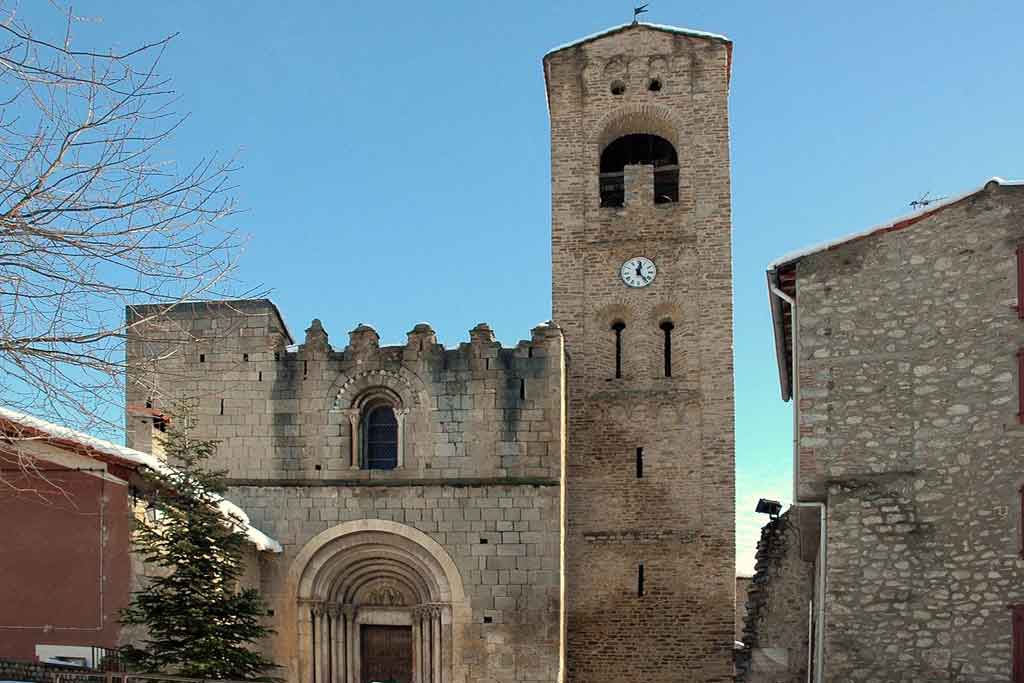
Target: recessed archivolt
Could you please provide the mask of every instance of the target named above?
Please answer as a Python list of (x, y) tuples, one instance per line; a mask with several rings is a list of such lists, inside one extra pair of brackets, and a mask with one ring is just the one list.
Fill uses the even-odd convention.
[(680, 136), (685, 124), (672, 108), (656, 103), (624, 105), (608, 113), (596, 123), (592, 137), (598, 155), (612, 142), (620, 137), (630, 134), (650, 134), (659, 136), (672, 143), (678, 153), (680, 149)]
[(335, 382), (331, 390), (333, 396), (332, 409), (337, 410), (362, 407), (368, 397), (376, 393), (382, 396), (388, 396), (400, 407), (416, 407), (428, 404), (426, 391), (421, 379), (406, 368), (402, 367), (395, 370), (381, 368), (363, 371), (353, 375), (342, 374)]
[(422, 532), (402, 524), (385, 520), (359, 520), (338, 525), (321, 533), (309, 541), (295, 559), (289, 573), (289, 582), (296, 600), (335, 600), (344, 603), (358, 598), (372, 582), (391, 581), (410, 600), (418, 602), (440, 602), (462, 605), (466, 599), (461, 578), (455, 563), (438, 543)]

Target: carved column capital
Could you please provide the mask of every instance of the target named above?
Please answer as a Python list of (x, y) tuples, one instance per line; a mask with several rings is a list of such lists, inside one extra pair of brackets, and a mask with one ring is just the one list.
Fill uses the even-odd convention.
[(326, 606), (324, 602), (320, 601), (311, 601), (311, 608), (314, 615), (318, 617), (322, 616), (326, 613), (325, 610)]
[(341, 606), (335, 603), (330, 604), (326, 605), (326, 611), (329, 616), (337, 618), (341, 612)]

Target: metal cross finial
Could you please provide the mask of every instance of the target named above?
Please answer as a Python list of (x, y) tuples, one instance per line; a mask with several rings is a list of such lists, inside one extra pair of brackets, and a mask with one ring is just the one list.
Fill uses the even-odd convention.
[(649, 3), (634, 8), (633, 13), (633, 24), (637, 24), (639, 21), (639, 15), (648, 12), (647, 8)]

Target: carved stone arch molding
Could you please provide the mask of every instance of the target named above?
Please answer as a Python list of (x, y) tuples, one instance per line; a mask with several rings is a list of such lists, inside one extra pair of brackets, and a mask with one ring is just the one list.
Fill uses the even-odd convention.
[(411, 440), (411, 434), (426, 429), (426, 412), (429, 402), (424, 383), (416, 374), (403, 367), (395, 369), (376, 368), (362, 371), (356, 374), (339, 376), (331, 389), (333, 413), (341, 413), (347, 418), (350, 430), (349, 451), (349, 467), (360, 468), (362, 459), (362, 422), (368, 407), (381, 403), (387, 403), (393, 408), (398, 425), (397, 469), (406, 466), (407, 445)]
[(288, 683), (358, 683), (361, 679), (361, 634), (363, 626), (401, 626), (411, 628), (413, 681), (417, 683), (467, 683), (464, 659), (465, 633), (471, 621), (471, 609), (458, 568), (443, 547), (427, 535), (411, 527), (387, 520), (358, 520), (333, 526), (307, 542), (291, 564), (286, 584), (285, 611), (282, 622), (290, 636), (280, 638), (288, 652), (279, 660), (288, 662)]

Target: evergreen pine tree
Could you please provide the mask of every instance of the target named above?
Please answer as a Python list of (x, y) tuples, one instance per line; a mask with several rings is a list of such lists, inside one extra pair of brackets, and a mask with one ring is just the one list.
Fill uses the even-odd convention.
[(260, 623), (267, 610), (257, 590), (238, 587), (243, 571), (243, 550), (247, 541), (241, 522), (228, 517), (217, 508), (215, 495), (224, 493), (226, 472), (205, 470), (205, 462), (215, 453), (217, 442), (190, 438), (190, 411), (185, 407), (171, 422), (162, 442), (173, 474), (151, 475), (156, 481), (151, 506), (157, 510), (155, 517), (137, 522), (133, 540), (136, 550), (161, 571), (137, 592), (121, 616), (121, 623), (146, 626), (149, 636), (138, 646), (127, 646), (122, 652), (127, 664), (135, 670), (212, 679), (253, 679), (263, 677), (274, 664), (252, 649), (252, 644), (272, 632)]

